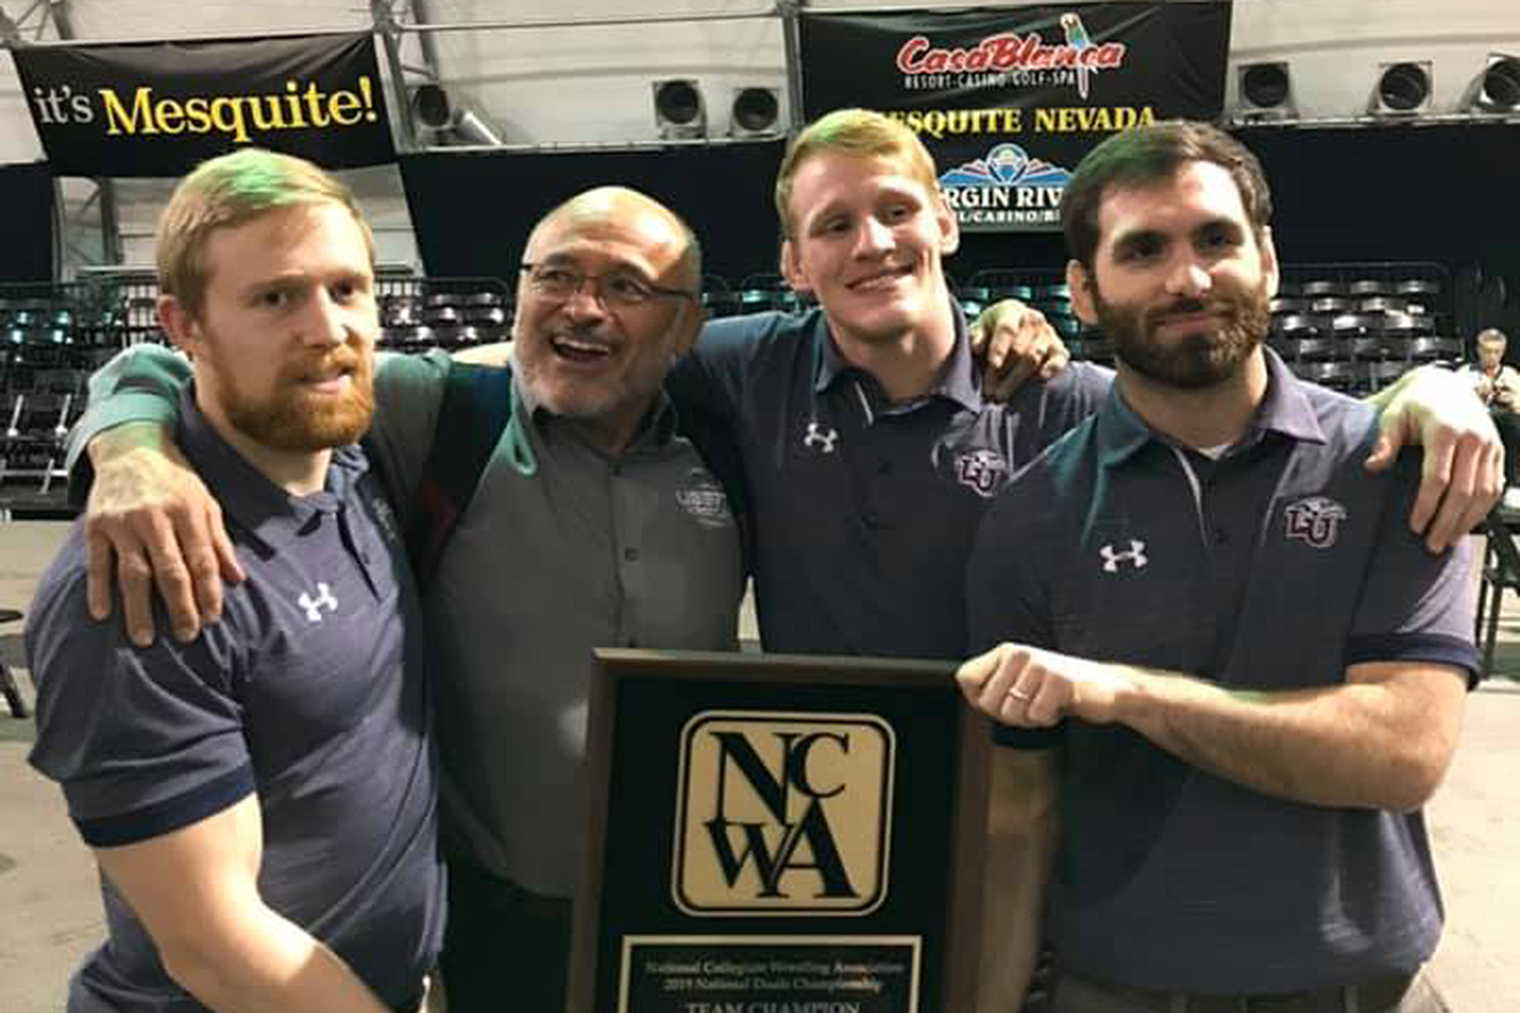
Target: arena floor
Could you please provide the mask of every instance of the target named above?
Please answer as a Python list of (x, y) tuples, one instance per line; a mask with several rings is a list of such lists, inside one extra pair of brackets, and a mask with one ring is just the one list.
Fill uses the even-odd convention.
[[(1520, 728), (1520, 682), (1502, 675), (1490, 680), (1471, 697), (1456, 762), (1428, 813), (1448, 911), (1447, 929), (1430, 974), (1456, 1013), (1513, 1013), (1520, 1001), (1520, 953), (1511, 937), (1520, 923), (1520, 795), (1515, 774), (1520, 761), (1516, 730)], [(102, 927), (93, 865), (66, 819), (58, 792), (27, 767), (24, 759), (33, 734), (31, 722), (11, 719), (0, 708), (0, 1013), (51, 1013), (62, 1010), (64, 984), (71, 968), (101, 937)], [(24, 521), (0, 525), (0, 606), (25, 609), (38, 576), (67, 528), (63, 523)], [(1508, 595), (1496, 670), (1520, 679), (1520, 606)], [(13, 667), (22, 664), (20, 631), (13, 627), (0, 631), (0, 653)], [(23, 691), (32, 688), (22, 672)]]

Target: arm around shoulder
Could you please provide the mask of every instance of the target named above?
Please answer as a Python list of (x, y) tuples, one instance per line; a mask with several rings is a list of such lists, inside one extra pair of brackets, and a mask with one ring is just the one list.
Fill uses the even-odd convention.
[(137, 421), (157, 423), (166, 427), (173, 425), (178, 416), (177, 405), (181, 390), (190, 382), (191, 371), (188, 359), (168, 347), (152, 343), (144, 343), (120, 352), (92, 375), (89, 382), (88, 407), (71, 431), (67, 443), (68, 465), (72, 473), (82, 454), (99, 434), (116, 426)]

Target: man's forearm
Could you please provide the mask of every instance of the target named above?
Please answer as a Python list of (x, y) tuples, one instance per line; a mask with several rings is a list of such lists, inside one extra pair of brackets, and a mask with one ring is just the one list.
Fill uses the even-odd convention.
[(85, 448), (91, 462), (96, 469), (134, 451), (143, 450), (165, 455), (175, 449), (169, 425), (155, 421), (134, 421), (123, 423), (101, 431), (91, 438)]
[(166, 969), (179, 985), (216, 1013), (388, 1013), (387, 1009), (336, 955), (293, 923), (262, 906), (235, 926), (216, 926), (217, 932), (204, 932), (199, 941), (163, 953)]
[(1420, 807), (1439, 781), (1455, 739), (1455, 724), (1445, 712), (1454, 692), (1459, 715), (1461, 683), (1449, 670), (1420, 670), (1402, 684), (1354, 683), (1287, 691), (1259, 692), (1235, 690), (1183, 675), (1120, 666), (1134, 690), (1116, 700), (1115, 718), (1191, 765), (1269, 795), (1315, 805), (1377, 808), (1405, 811)]
[(154, 345), (138, 345), (119, 353), (92, 375), (89, 381), (89, 396), (86, 410), (69, 435), (67, 450), (67, 465), (72, 473), (85, 448), (98, 433), (126, 422), (149, 421), (171, 424), (177, 417), (179, 391), (190, 381), (190, 365), (184, 357), (165, 347)]
[(977, 1013), (1013, 1013), (1022, 1006), (1037, 961), (1041, 937), (1041, 919), (1045, 884), (1049, 875), (1056, 837), (1055, 776), (1050, 756), (999, 748), (994, 754), (982, 892), (981, 948), (979, 956)]

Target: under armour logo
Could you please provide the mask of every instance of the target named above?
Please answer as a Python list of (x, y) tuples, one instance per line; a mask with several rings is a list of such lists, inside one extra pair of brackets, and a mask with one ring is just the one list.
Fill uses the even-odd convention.
[(820, 447), (823, 454), (831, 454), (834, 450), (839, 435), (836, 429), (830, 428), (825, 433), (821, 428), (818, 421), (810, 421), (802, 445), (809, 448)]
[(306, 617), (309, 622), (316, 623), (321, 622), (322, 618), (321, 607), (325, 605), (329, 613), (336, 610), (338, 603), (329, 586), (326, 582), (318, 582), (317, 587), (319, 597), (314, 598), (308, 593), (303, 592), (297, 603), (306, 610)]
[(1145, 553), (1145, 542), (1131, 538), (1129, 542), (1129, 548), (1125, 550), (1118, 550), (1111, 544), (1102, 546), (1100, 551), (1103, 561), (1103, 571), (1109, 573), (1118, 573), (1120, 561), (1127, 561), (1137, 570), (1145, 567), (1148, 563), (1148, 559)]

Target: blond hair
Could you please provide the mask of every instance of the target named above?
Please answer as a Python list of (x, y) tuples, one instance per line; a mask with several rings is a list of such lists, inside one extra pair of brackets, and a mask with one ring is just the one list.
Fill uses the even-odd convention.
[(204, 252), (212, 232), (218, 228), (235, 227), (270, 212), (288, 207), (331, 204), (347, 209), (362, 231), (372, 263), (375, 255), (373, 236), (349, 188), (313, 163), (300, 158), (256, 148), (247, 148), (203, 162), (179, 183), (159, 219), (156, 238), (156, 266), (161, 293), (175, 297), (191, 317), (197, 317), (202, 309), (208, 276)]
[(920, 183), (932, 194), (937, 192), (938, 176), (933, 159), (916, 134), (900, 121), (877, 112), (856, 108), (834, 110), (810, 124), (790, 143), (779, 168), (775, 191), (775, 201), (784, 237), (790, 237), (793, 232), (789, 206), (793, 179), (801, 164), (812, 155), (828, 151), (864, 158), (878, 158), (898, 161), (909, 177)]

